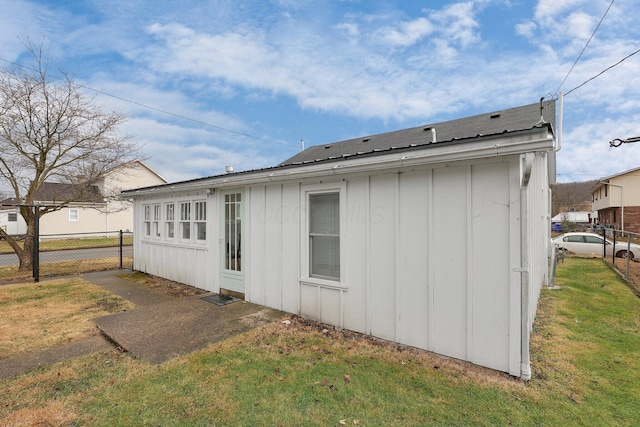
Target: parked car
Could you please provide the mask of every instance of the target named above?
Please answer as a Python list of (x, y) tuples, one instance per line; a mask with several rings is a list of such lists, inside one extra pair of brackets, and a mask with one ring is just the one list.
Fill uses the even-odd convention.
[[(582, 232), (571, 232), (563, 234), (551, 239), (552, 245), (557, 245), (566, 252), (571, 252), (580, 255), (589, 255), (594, 254), (597, 256), (602, 256), (603, 250), (604, 238), (598, 234)], [(616, 242), (615, 249), (613, 249), (615, 256), (623, 258), (627, 256), (627, 242)], [(631, 242), (628, 258), (632, 259), (640, 257), (640, 246)], [(606, 255), (612, 254), (613, 242), (607, 239), (606, 242)]]

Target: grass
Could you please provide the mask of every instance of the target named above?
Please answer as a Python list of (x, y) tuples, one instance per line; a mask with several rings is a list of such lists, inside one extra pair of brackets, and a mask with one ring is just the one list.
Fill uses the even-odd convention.
[(10, 425), (160, 425), (171, 426), (190, 425), (368, 425), (640, 425), (640, 301), (602, 260), (570, 258), (558, 266), (556, 282), (562, 289), (543, 291), (532, 341), (533, 380), (525, 384), (506, 375), (466, 363), (389, 344), (293, 318), (290, 325), (274, 323), (156, 367), (115, 351), (78, 358), (0, 382), (0, 387), (7, 391), (0, 396), (0, 425)]
[[(53, 262), (49, 263), (41, 263), (39, 272), (41, 277), (53, 277), (58, 276), (75, 275), (95, 271), (115, 270), (120, 268), (120, 264), (119, 257), (110, 257), (106, 258)], [(12, 266), (0, 267), (0, 281), (8, 281), (29, 280), (32, 276), (32, 271), (19, 271), (17, 264)], [(132, 257), (123, 257), (123, 266), (132, 266)]]
[(78, 278), (48, 281), (38, 284), (7, 285), (0, 287), (0, 346), (0, 359), (22, 352), (35, 351), (88, 336), (97, 332), (90, 319), (132, 307), (131, 304), (103, 290), (99, 287)]
[[(119, 237), (87, 237), (85, 238), (61, 239), (43, 239), (40, 243), (40, 251), (53, 251), (77, 249), (97, 248), (106, 247), (119, 247)], [(13, 250), (6, 241), (0, 239), (0, 254), (6, 254), (13, 253)], [(131, 246), (133, 243), (133, 238), (131, 235), (123, 236), (123, 246)]]

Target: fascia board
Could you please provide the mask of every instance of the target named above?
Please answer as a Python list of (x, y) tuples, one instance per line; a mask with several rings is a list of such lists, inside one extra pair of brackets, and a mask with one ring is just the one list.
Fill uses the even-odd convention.
[(246, 185), (297, 180), (303, 181), (307, 179), (370, 171), (374, 172), (386, 169), (492, 157), (515, 155), (530, 152), (553, 150), (553, 138), (548, 132), (547, 128), (541, 128), (539, 131), (484, 139), (473, 142), (468, 141), (460, 144), (443, 144), (439, 147), (437, 143), (426, 148), (408, 151), (402, 150), (388, 154), (351, 159), (339, 160), (290, 168), (274, 169), (252, 173), (215, 177), (192, 183), (180, 184), (136, 190), (128, 190), (124, 196), (133, 197), (144, 195), (159, 194), (189, 191), (200, 191), (213, 188), (224, 188), (241, 187)]

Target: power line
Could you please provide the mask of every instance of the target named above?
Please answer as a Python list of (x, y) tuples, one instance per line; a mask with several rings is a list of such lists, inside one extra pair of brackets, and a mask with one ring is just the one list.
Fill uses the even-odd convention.
[(640, 137), (630, 137), (632, 138), (623, 139), (617, 138), (611, 141), (610, 142), (610, 147), (618, 147), (624, 143), (627, 143), (640, 142)]
[[(74, 85), (97, 93), (106, 96), (116, 99), (151, 110), (185, 120), (227, 132), (243, 136), (254, 139), (293, 147), (294, 145), (289, 143), (272, 140), (267, 138), (261, 137), (230, 129), (220, 126), (205, 122), (186, 116), (175, 113), (135, 101), (115, 95), (75, 82)], [(0, 60), (18, 67), (32, 71), (38, 71), (31, 68), (5, 59), (0, 56)], [(52, 75), (50, 76), (58, 80), (62, 80), (62, 78)]]
[(638, 49), (614, 64), (608, 67), (599, 73), (590, 78), (581, 84), (575, 87), (566, 93), (565, 96), (578, 89), (596, 78), (603, 74), (607, 71), (615, 67), (627, 59), (640, 52), (640, 49)]
[(558, 94), (561, 88), (571, 73), (583, 54), (606, 16), (607, 15), (615, 0), (611, 0), (611, 2), (601, 18), (598, 24), (592, 33), (579, 55), (576, 59), (565, 77), (562, 81), (558, 88), (555, 92), (555, 94)]

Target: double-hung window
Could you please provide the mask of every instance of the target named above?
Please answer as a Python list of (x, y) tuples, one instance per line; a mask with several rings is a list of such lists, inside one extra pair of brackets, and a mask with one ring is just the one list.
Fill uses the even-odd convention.
[(70, 210), (69, 208), (69, 221), (79, 221), (79, 210), (75, 208), (71, 208)]
[(147, 237), (151, 235), (151, 206), (149, 205), (145, 205), (144, 208), (144, 215), (143, 219), (144, 235), (147, 236)]
[(173, 239), (175, 235), (174, 225), (175, 215), (175, 207), (174, 203), (170, 203), (165, 205), (166, 212), (165, 213), (165, 228), (166, 238)]
[(154, 237), (160, 237), (160, 231), (161, 209), (161, 205), (159, 204), (155, 204), (157, 205), (153, 205), (153, 229)]
[(201, 241), (206, 240), (206, 202), (204, 201), (194, 202), (194, 207), (195, 211), (194, 220), (195, 227), (196, 239)]
[(308, 235), (309, 277), (335, 281), (340, 281), (340, 192), (309, 193), (308, 198)]
[(183, 240), (191, 240), (191, 202), (180, 202), (180, 234), (181, 232), (180, 238)]

